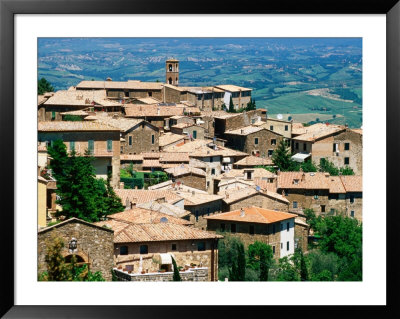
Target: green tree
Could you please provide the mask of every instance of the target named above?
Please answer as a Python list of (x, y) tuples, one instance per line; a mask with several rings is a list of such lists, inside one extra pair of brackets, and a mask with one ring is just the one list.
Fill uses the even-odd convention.
[(64, 247), (64, 242), (62, 238), (53, 235), (46, 243), (46, 252), (45, 259), (47, 266), (47, 271), (39, 274), (38, 279), (41, 281), (105, 281), (100, 271), (93, 273), (88, 269), (86, 264), (81, 266), (77, 265), (77, 260), (75, 254), (71, 258), (71, 263), (67, 263), (61, 252)]
[(296, 163), (291, 159), (291, 155), (289, 149), (286, 144), (284, 140), (281, 140), (278, 146), (273, 153), (272, 158), (274, 165), (278, 167), (280, 171), (287, 171), (294, 170), (293, 168), (297, 166), (297, 163)]
[(60, 197), (56, 202), (62, 206), (62, 211), (57, 214), (67, 218), (76, 217), (91, 222), (99, 221), (102, 216), (117, 212), (122, 211), (124, 208), (119, 198), (117, 197), (109, 184), (109, 180), (97, 179), (94, 172), (94, 168), (92, 164), (93, 156), (77, 156), (73, 150), (68, 157), (65, 144), (60, 140), (56, 140), (53, 145), (48, 147), (48, 152), (51, 158), (50, 165), (54, 177), (57, 181), (57, 187), (56, 194)]
[(232, 98), (232, 96), (230, 96), (229, 108), (228, 112), (233, 113), (235, 113), (236, 112), (234, 106)]
[(232, 260), (231, 267), (229, 270), (229, 280), (232, 281), (243, 281), (245, 280), (246, 272), (246, 261), (244, 247), (243, 242), (239, 241), (234, 244), (236, 252), (235, 255), (238, 257), (234, 260)]
[(316, 172), (318, 171), (318, 167), (314, 165), (312, 161), (308, 161), (301, 163), (301, 165), (300, 166), (304, 173), (305, 172)]
[(248, 264), (249, 268), (256, 270), (259, 274), (259, 281), (268, 281), (268, 273), (273, 261), (273, 255), (272, 248), (268, 245), (262, 242), (256, 241), (248, 246)]
[(45, 93), (46, 92), (54, 92), (54, 88), (53, 87), (45, 78), (40, 78), (42, 79), (38, 80), (38, 94), (41, 95)]
[(300, 256), (300, 275), (301, 281), (307, 281), (309, 278), (308, 270), (307, 268), (306, 259), (301, 248), (299, 248), (297, 249)]
[(347, 166), (343, 168), (341, 168), (339, 169), (340, 173), (340, 175), (355, 175), (355, 174), (352, 168), (348, 166)]
[(279, 262), (276, 269), (275, 270), (275, 280), (278, 281), (299, 281), (300, 277), (299, 272), (295, 264), (295, 262), (293, 262), (293, 257), (289, 257), (285, 256), (285, 257), (279, 259)]
[(173, 281), (182, 281), (179, 273), (179, 270), (176, 263), (175, 259), (172, 256), (173, 270)]
[(68, 114), (64, 116), (63, 117), (63, 121), (83, 121), (82, 117), (77, 115), (72, 115)]

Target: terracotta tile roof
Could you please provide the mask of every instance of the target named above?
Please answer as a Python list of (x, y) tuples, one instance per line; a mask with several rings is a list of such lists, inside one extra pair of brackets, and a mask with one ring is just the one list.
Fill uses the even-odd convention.
[(239, 183), (248, 186), (253, 186), (255, 185), (254, 182), (250, 181), (246, 181), (241, 179), (232, 178), (234, 179), (225, 179), (221, 180), (218, 184), (218, 187), (224, 186), (232, 184)]
[[(139, 207), (162, 213), (168, 215), (178, 218), (180, 222), (177, 222), (177, 224), (182, 224), (181, 219), (182, 218), (190, 214), (190, 211), (183, 209), (168, 203), (160, 203), (153, 201), (154, 202), (143, 203), (145, 204), (141, 204), (137, 207)], [(193, 224), (192, 222), (186, 221), (188, 226)], [(170, 222), (175, 223), (173, 220)]]
[(292, 125), (292, 134), (296, 135), (300, 135), (306, 133), (306, 130), (303, 124), (301, 123), (293, 122)]
[(186, 240), (207, 239), (212, 239), (223, 238), (223, 236), (215, 234), (214, 232), (209, 232), (197, 229), (197, 228), (169, 223), (160, 223), (158, 224), (132, 224), (122, 230), (114, 235), (114, 243), (122, 243), (143, 242), (166, 241)]
[[(131, 80), (125, 82), (119, 81), (81, 81), (75, 88), (82, 89), (129, 89), (136, 90), (134, 89), (141, 90), (145, 89), (152, 90), (161, 90), (164, 85), (160, 82), (143, 82)], [(79, 91), (81, 90), (76, 90)]]
[(170, 117), (176, 115), (184, 115), (184, 107), (174, 106), (160, 106), (154, 105), (132, 104), (127, 104), (124, 106), (126, 117), (146, 117), (144, 116), (153, 117)]
[(182, 199), (179, 196), (170, 190), (155, 190), (133, 189), (114, 189), (117, 196), (121, 198), (122, 203), (124, 206), (128, 198), (131, 203), (141, 204), (148, 202), (159, 199), (164, 198), (167, 202), (174, 203)]
[(359, 176), (353, 175), (351, 176), (342, 176), (340, 177), (346, 192), (362, 192), (362, 176)]
[(113, 219), (109, 219), (107, 220), (96, 222), (94, 224), (100, 227), (111, 229), (116, 233), (120, 231), (130, 225), (130, 224), (131, 223), (120, 220)]
[[(222, 196), (218, 195), (209, 194), (205, 192), (189, 191), (184, 190), (184, 188), (176, 190), (173, 190), (177, 195), (185, 199), (185, 206), (194, 206), (199, 205), (210, 202), (217, 201), (222, 199)], [(194, 188), (189, 188), (192, 189)]]
[(262, 165), (269, 166), (273, 165), (272, 159), (270, 158), (265, 158), (254, 156), (248, 156), (234, 163), (234, 165), (247, 166), (255, 166)]
[(142, 152), (141, 154), (144, 160), (145, 159), (159, 159), (160, 157), (160, 153), (158, 152)]
[(120, 160), (123, 161), (123, 160), (130, 161), (143, 161), (143, 156), (140, 154), (121, 154), (120, 156)]
[(346, 193), (346, 191), (344, 186), (339, 176), (329, 176), (326, 178), (330, 181), (328, 181), (329, 187), (329, 192), (332, 193)]
[(175, 162), (184, 163), (188, 163), (189, 161), (189, 154), (187, 153), (181, 153), (183, 152), (177, 153), (161, 152), (160, 155), (160, 162), (166, 163)]
[[(278, 176), (277, 183), (277, 188), (280, 189), (330, 189), (330, 180), (331, 179), (327, 178), (330, 174), (321, 172), (310, 173), (296, 172), (280, 172)], [(304, 175), (304, 180), (301, 179)]]
[(148, 190), (151, 190), (162, 189), (169, 188), (167, 187), (173, 184), (172, 180), (169, 180), (167, 181), (153, 185), (148, 187)]
[(77, 111), (62, 112), (59, 114), (64, 115), (70, 115), (82, 116), (86, 116), (90, 115), (86, 112), (82, 110), (75, 110)]
[(192, 174), (206, 177), (206, 173), (202, 170), (201, 169), (190, 166), (190, 165), (183, 164), (172, 168), (165, 169), (167, 170), (164, 170), (169, 174), (173, 175), (174, 177), (178, 177), (183, 175)]
[(253, 89), (247, 88), (246, 88), (234, 85), (217, 85), (216, 88), (219, 88), (225, 91), (233, 92), (246, 91), (250, 91)]
[(152, 168), (150, 167), (160, 168), (163, 166), (161, 165), (159, 160), (150, 159), (146, 159), (144, 160), (143, 161), (142, 166), (144, 167), (148, 167)]
[(87, 116), (83, 119), (86, 121), (93, 121), (97, 120), (97, 116), (91, 115)]
[(309, 141), (313, 142), (317, 140), (328, 136), (337, 133), (341, 132), (346, 130), (347, 129), (343, 126), (329, 124), (318, 123), (305, 128), (306, 132), (300, 135), (293, 138), (293, 140), (304, 141)]
[(196, 140), (186, 143), (182, 145), (176, 145), (168, 147), (163, 150), (166, 152), (188, 152), (190, 157), (198, 157), (221, 156), (226, 157), (235, 156), (248, 156), (248, 153), (241, 152), (227, 148), (222, 146), (217, 145), (214, 147), (207, 146), (212, 144), (212, 142), (205, 140), (196, 139)]
[(194, 224), (189, 221), (169, 215), (161, 212), (143, 208), (139, 207), (136, 207), (129, 210), (125, 210), (125, 211), (107, 216), (107, 218), (125, 222), (136, 224), (155, 224), (160, 223), (162, 218), (167, 218), (169, 223), (177, 224), (182, 225), (190, 225)]
[(253, 182), (255, 186), (260, 186), (261, 189), (265, 191), (266, 190), (270, 192), (277, 193), (276, 183), (274, 182), (272, 183), (267, 180), (259, 178), (255, 178)]
[(201, 111), (201, 116), (204, 117), (221, 117), (227, 115), (232, 115), (232, 114), (222, 110), (217, 110), (219, 111)]
[(51, 226), (46, 227), (39, 230), (38, 229), (38, 234), (46, 232), (53, 229), (58, 228), (70, 223), (80, 223), (86, 225), (90, 227), (96, 228), (100, 228), (102, 230), (113, 233), (114, 231), (110, 229), (107, 229), (97, 225), (98, 224), (88, 222), (74, 217), (72, 218), (71, 218)]
[(299, 218), (295, 218), (295, 224), (297, 224), (305, 227), (309, 227), (309, 224), (308, 224), (303, 220)]
[(148, 97), (144, 98), (137, 98), (135, 99), (145, 104), (157, 104), (161, 102), (160, 100), (159, 102), (159, 100), (152, 97)]
[(182, 129), (194, 126), (199, 126), (193, 123), (178, 123), (178, 124), (171, 126), (171, 128), (175, 128)]
[(243, 169), (231, 169), (222, 174), (219, 175), (215, 178), (218, 179), (231, 178), (238, 177), (242, 177), (244, 178), (245, 171), (249, 171), (249, 170), (253, 172), (253, 179), (262, 178), (266, 179), (271, 178), (275, 178), (276, 176), (277, 175), (263, 168), (245, 168)]
[(98, 116), (97, 118), (97, 122), (109, 125), (110, 126), (118, 128), (123, 132), (126, 132), (141, 123), (144, 122), (158, 132), (158, 128), (145, 121), (142, 119), (129, 119), (121, 117), (117, 118), (113, 118), (110, 116)]
[(243, 136), (255, 133), (264, 130), (268, 130), (262, 127), (252, 126), (247, 126), (237, 129), (233, 130), (225, 131), (225, 134), (234, 135), (243, 135)]
[(47, 101), (48, 97), (46, 97), (43, 95), (38, 95), (38, 106), (43, 104), (43, 103)]
[(228, 204), (230, 204), (243, 199), (249, 197), (259, 194), (261, 195), (270, 197), (286, 203), (290, 202), (283, 196), (277, 193), (269, 191), (263, 190), (258, 191), (254, 188), (252, 187), (248, 187), (250, 188), (243, 188), (238, 190), (232, 191), (231, 190), (227, 191), (223, 191), (218, 194), (224, 194), (225, 197), (224, 197), (223, 201)]
[(241, 209), (220, 214), (209, 216), (204, 217), (205, 219), (214, 220), (221, 220), (242, 222), (253, 223), (265, 224), (269, 224), (278, 222), (297, 217), (297, 215), (289, 213), (271, 210), (258, 207), (253, 206), (249, 207), (243, 207), (244, 214), (242, 214)]
[(58, 105), (79, 106), (83, 106), (92, 107), (94, 103), (103, 106), (120, 106), (121, 104), (107, 99), (106, 92), (105, 90), (60, 90), (55, 92), (53, 96), (48, 99), (44, 104), (47, 105)]
[(162, 147), (175, 143), (179, 141), (183, 141), (185, 138), (185, 136), (183, 135), (176, 134), (169, 132), (159, 136), (159, 146)]
[(94, 122), (78, 121), (48, 121), (44, 122), (38, 122), (38, 131), (41, 132), (69, 131), (78, 131), (76, 132), (83, 131), (116, 131), (120, 132), (118, 128), (113, 127), (103, 124)]

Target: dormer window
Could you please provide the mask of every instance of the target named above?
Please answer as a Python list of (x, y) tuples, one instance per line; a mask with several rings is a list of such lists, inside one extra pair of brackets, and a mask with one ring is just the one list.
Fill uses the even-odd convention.
[(293, 182), (293, 184), (297, 185), (299, 183), (299, 179), (294, 179)]

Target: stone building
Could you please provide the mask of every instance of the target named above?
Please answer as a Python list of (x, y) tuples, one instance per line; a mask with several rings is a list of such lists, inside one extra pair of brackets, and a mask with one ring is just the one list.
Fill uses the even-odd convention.
[(151, 281), (164, 280), (159, 278), (159, 274), (169, 273), (173, 272), (172, 258), (174, 258), (178, 267), (181, 267), (182, 275), (185, 276), (185, 270), (189, 270), (189, 267), (199, 267), (208, 271), (203, 281), (218, 281), (218, 240), (224, 237), (214, 233), (200, 230), (195, 228), (171, 223), (167, 221), (166, 222), (146, 224), (134, 224), (128, 223), (122, 226), (116, 226), (114, 240), (114, 258), (117, 270), (126, 273), (126, 275), (142, 275), (142, 281)]
[(183, 123), (179, 123), (170, 127), (171, 132), (175, 134), (186, 135), (191, 139), (204, 139), (205, 137), (205, 128), (194, 124)]
[(202, 170), (198, 168), (195, 168), (189, 165), (182, 164), (182, 165), (166, 169), (165, 168), (165, 172), (171, 176), (174, 181), (178, 181), (188, 186), (198, 189), (202, 190), (206, 190), (206, 173)]
[(107, 179), (109, 173), (111, 176), (111, 185), (114, 187), (119, 187), (120, 171), (120, 129), (103, 124), (93, 122), (56, 121), (52, 122), (38, 122), (38, 138), (39, 142), (51, 143), (57, 140), (62, 140), (66, 146), (69, 153), (73, 150), (79, 155), (84, 156), (87, 150), (94, 158), (93, 165), (95, 169), (95, 173), (97, 178)]
[(234, 85), (219, 85), (214, 88), (219, 89), (224, 91), (224, 103), (228, 109), (230, 101), (231, 97), (235, 110), (246, 108), (251, 99), (251, 95), (252, 89), (241, 87)]
[(345, 126), (326, 124), (319, 123), (306, 128), (305, 127), (306, 133), (297, 136), (292, 139), (292, 150), (294, 154), (299, 153), (304, 153), (311, 154), (311, 160), (319, 166), (321, 159), (325, 159), (330, 161), (336, 166), (340, 168), (348, 166), (352, 168), (356, 175), (362, 175), (362, 133), (357, 130), (352, 130)]
[(143, 82), (136, 80), (129, 80), (124, 82), (120, 81), (113, 81), (109, 79), (105, 81), (81, 81), (76, 87), (76, 91), (85, 90), (105, 90), (108, 99), (123, 100), (129, 101), (131, 99), (144, 98), (148, 97), (152, 97), (162, 102), (162, 89), (164, 84), (159, 82)]
[(265, 158), (257, 156), (250, 155), (234, 163), (234, 167), (238, 169), (249, 168), (254, 168), (258, 166), (273, 166), (273, 163), (271, 158)]
[(72, 89), (68, 90), (60, 90), (56, 92), (43, 103), (38, 106), (38, 121), (62, 121), (62, 113), (72, 111), (87, 110), (92, 111), (97, 110), (109, 112), (114, 112), (121, 113), (121, 104), (118, 102), (109, 100), (106, 95), (106, 90), (102, 89), (93, 91), (91, 90), (79, 90)]
[(294, 172), (280, 172), (277, 181), (277, 192), (284, 194), (286, 199), (290, 202), (290, 211), (302, 215), (304, 209), (313, 209), (316, 215), (334, 215), (339, 213), (362, 221), (362, 176), (331, 176), (327, 173), (319, 172), (312, 173)]
[(166, 60), (166, 79), (165, 83), (169, 84), (170, 85), (178, 86), (179, 82), (179, 60), (171, 58), (171, 59)]
[(283, 136), (275, 132), (269, 130), (263, 127), (250, 126), (246, 126), (235, 130), (225, 131), (225, 138), (227, 141), (226, 146), (244, 152), (251, 155), (266, 158), (271, 158), (274, 151), (278, 146), (281, 140), (283, 140)]
[(169, 103), (188, 103), (193, 106), (197, 107), (201, 110), (206, 110), (210, 111), (215, 109), (220, 110), (224, 102), (224, 97), (225, 91), (221, 89), (214, 87), (180, 87), (172, 85), (164, 85), (164, 102)]
[(125, 104), (123, 109), (123, 113), (126, 118), (143, 119), (160, 129), (164, 130), (164, 127), (168, 127), (169, 122), (169, 118), (176, 115), (184, 115), (185, 107), (181, 105), (169, 105), (171, 106), (163, 105), (154, 105), (132, 104)]
[(287, 121), (283, 120), (275, 119), (268, 117), (266, 121), (267, 122), (258, 122), (253, 125), (256, 125), (261, 126), (271, 131), (273, 131), (281, 135), (286, 139), (291, 139), (292, 137), (292, 125), (293, 121)]
[(47, 248), (54, 237), (58, 237), (62, 239), (64, 243), (64, 247), (61, 253), (67, 261), (71, 260), (72, 255), (75, 255), (79, 264), (87, 264), (90, 271), (95, 272), (100, 271), (102, 275), (107, 281), (111, 281), (111, 271), (114, 265), (113, 253), (114, 249), (114, 231), (106, 228), (100, 227), (76, 218), (72, 218), (55, 225), (42, 229), (38, 231), (38, 273), (44, 272), (47, 268), (45, 259)]
[(173, 191), (184, 200), (184, 209), (190, 211), (190, 217), (189, 221), (193, 223), (195, 227), (200, 228), (204, 230), (206, 227), (206, 221), (203, 217), (222, 212), (222, 196), (209, 194), (195, 189), (191, 190), (179, 189)]
[(97, 122), (105, 124), (114, 127), (119, 128), (121, 133), (121, 154), (139, 154), (143, 152), (158, 152), (159, 148), (159, 128), (142, 119), (130, 119), (119, 117), (112, 117), (105, 115), (107, 116), (97, 116)]
[(307, 252), (308, 250), (308, 239), (310, 226), (301, 218), (295, 218), (295, 229), (294, 227), (295, 235), (295, 248), (301, 248), (303, 252)]
[(295, 218), (297, 215), (285, 212), (277, 211), (253, 206), (249, 206), (224, 213), (206, 217), (207, 223), (207, 230), (214, 231), (227, 232), (240, 238), (244, 243), (246, 247), (256, 241), (266, 243), (272, 247), (273, 255), (276, 260), (283, 257), (288, 256), (294, 253), (295, 245)]
[(242, 207), (256, 206), (262, 208), (287, 212), (289, 211), (289, 202), (286, 198), (281, 195), (271, 191), (259, 189), (259, 191), (257, 187), (249, 187), (233, 191), (233, 190), (219, 192), (219, 196), (220, 195), (224, 196), (223, 201), (222, 210), (225, 212), (236, 210)]
[(188, 116), (182, 116), (176, 115), (178, 116), (172, 116), (169, 120), (169, 127), (171, 127), (175, 125), (183, 123), (190, 124), (195, 124), (195, 122), (193, 118)]
[(226, 113), (219, 115), (218, 114), (214, 115), (214, 131), (216, 137), (224, 138), (224, 133), (227, 131), (239, 129), (239, 128), (252, 125), (253, 124), (262, 121), (266, 121), (267, 117), (267, 110), (263, 109), (257, 109), (250, 111), (245, 111), (241, 113)]
[(160, 151), (162, 151), (169, 147), (177, 145), (182, 145), (184, 144), (185, 136), (180, 135), (169, 132), (168, 132), (160, 135), (159, 140), (159, 145)]

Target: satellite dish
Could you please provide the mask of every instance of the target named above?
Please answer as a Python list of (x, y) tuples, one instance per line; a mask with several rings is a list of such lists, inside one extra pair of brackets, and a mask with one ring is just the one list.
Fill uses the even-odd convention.
[(261, 187), (257, 185), (256, 187), (256, 191), (260, 191)]
[(278, 120), (282, 120), (283, 118), (282, 114), (278, 114), (277, 117)]
[(161, 223), (167, 223), (168, 221), (169, 220), (165, 217), (162, 217), (160, 220)]

